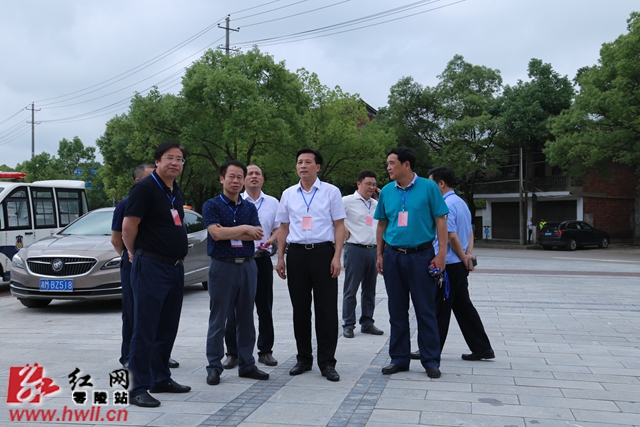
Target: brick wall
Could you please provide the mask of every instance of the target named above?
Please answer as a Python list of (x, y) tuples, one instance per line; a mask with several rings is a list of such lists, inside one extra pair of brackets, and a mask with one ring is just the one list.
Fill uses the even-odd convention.
[[(630, 239), (632, 235), (631, 217), (634, 211), (634, 204), (637, 193), (638, 179), (630, 168), (616, 164), (612, 173), (612, 179), (601, 178), (598, 174), (592, 174), (583, 180), (583, 191), (585, 195), (583, 209), (585, 217), (592, 216), (594, 227), (608, 232), (612, 238)], [(588, 196), (595, 193), (599, 196)]]

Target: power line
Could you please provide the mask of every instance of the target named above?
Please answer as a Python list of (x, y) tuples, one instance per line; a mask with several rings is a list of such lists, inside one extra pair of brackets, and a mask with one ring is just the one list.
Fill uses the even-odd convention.
[(279, 10), (293, 6), (307, 1), (309, 0), (301, 0), (294, 3), (277, 8), (276, 8), (258, 13), (238, 18), (234, 18), (235, 21), (261, 15), (272, 12), (273, 11)]
[[(306, 14), (335, 6), (341, 4), (346, 3), (352, 0), (344, 0), (339, 2), (306, 11), (301, 12), (294, 14), (278, 18), (271, 19), (266, 21), (259, 22), (251, 24), (245, 25), (241, 28), (245, 28), (264, 24), (278, 21)], [(243, 19), (239, 18), (235, 20)]]

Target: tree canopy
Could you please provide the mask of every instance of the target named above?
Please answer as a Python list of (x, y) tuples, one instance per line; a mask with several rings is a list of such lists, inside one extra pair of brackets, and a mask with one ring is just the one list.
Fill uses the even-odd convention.
[(572, 106), (551, 121), (551, 131), (556, 140), (547, 142), (545, 153), (549, 162), (571, 172), (573, 176), (582, 176), (590, 169), (594, 168), (604, 175), (611, 170), (611, 162), (627, 165), (634, 169), (640, 178), (640, 13), (634, 11), (628, 20), (628, 33), (620, 36), (612, 43), (603, 43), (597, 65), (582, 68), (578, 73), (575, 80), (580, 89)]

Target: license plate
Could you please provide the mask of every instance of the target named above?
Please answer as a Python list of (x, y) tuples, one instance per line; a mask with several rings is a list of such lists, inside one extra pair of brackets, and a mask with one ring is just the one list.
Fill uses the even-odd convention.
[(552, 234), (552, 232), (545, 232), (545, 236), (551, 236)]
[(73, 292), (74, 283), (73, 279), (40, 279), (40, 291), (68, 292)]

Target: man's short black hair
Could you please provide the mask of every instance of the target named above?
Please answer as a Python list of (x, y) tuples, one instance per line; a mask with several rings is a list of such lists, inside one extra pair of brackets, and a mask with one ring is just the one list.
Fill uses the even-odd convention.
[(404, 147), (395, 147), (387, 152), (387, 157), (392, 154), (396, 154), (400, 163), (409, 162), (412, 171), (415, 167), (416, 158), (414, 152), (410, 148)]
[(154, 160), (160, 161), (165, 152), (173, 148), (177, 148), (181, 150), (183, 158), (186, 160), (187, 153), (185, 149), (181, 145), (179, 142), (165, 142), (157, 147), (154, 156)]
[(245, 178), (247, 174), (247, 167), (241, 162), (237, 160), (229, 160), (221, 165), (219, 169), (219, 172), (220, 176), (225, 177), (226, 175), (227, 170), (229, 166), (234, 166), (238, 167), (242, 169), (244, 174)]
[(377, 179), (376, 173), (370, 170), (363, 170), (358, 174), (357, 178), (357, 182), (361, 182), (366, 178), (371, 177), (375, 179)]
[(320, 152), (314, 149), (307, 147), (298, 151), (296, 155), (296, 162), (301, 154), (308, 153), (310, 153), (314, 155), (315, 159), (315, 163), (321, 166), (323, 163), (323, 158)]
[(443, 166), (440, 166), (433, 168), (428, 172), (428, 176), (432, 177), (432, 180), (437, 183), (443, 181), (449, 188), (453, 188), (455, 181), (455, 177), (453, 169), (449, 167)]
[(155, 169), (155, 165), (150, 163), (143, 163), (136, 167), (133, 173), (133, 176), (134, 180), (139, 179), (140, 179), (144, 176), (146, 168), (147, 169)]

